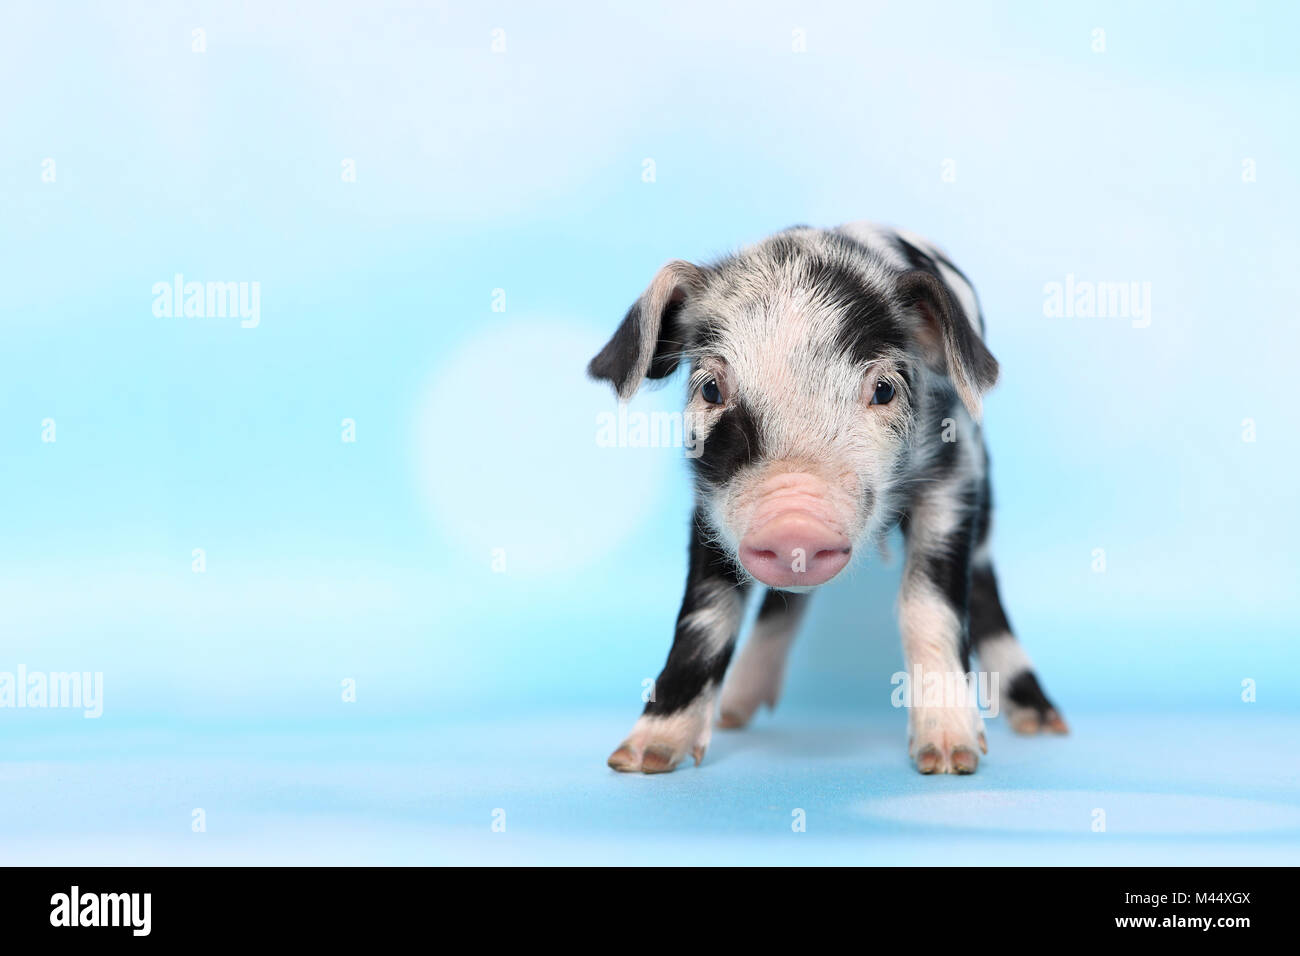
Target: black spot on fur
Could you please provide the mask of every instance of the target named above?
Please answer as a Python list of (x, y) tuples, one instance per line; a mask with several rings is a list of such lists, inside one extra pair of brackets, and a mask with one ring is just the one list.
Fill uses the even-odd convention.
[(1034, 673), (1028, 669), (1014, 676), (1008, 690), (1008, 698), (1014, 703), (1020, 706), (1031, 708), (1041, 714), (1055, 710), (1054, 706), (1044, 693)]
[[(919, 556), (920, 568), (925, 577), (941, 594), (958, 619), (960, 628), (959, 647), (963, 668), (969, 672), (971, 647), (972, 569), (971, 563), (978, 510), (977, 492), (974, 488), (953, 492), (961, 509), (961, 517), (955, 530), (933, 550)], [(905, 513), (899, 521), (905, 535), (910, 534), (911, 516)]]
[(666, 663), (655, 683), (654, 699), (648, 702), (643, 713), (648, 715), (667, 716), (689, 707), (709, 685), (720, 684), (734, 650), (735, 630), (721, 651), (712, 655), (705, 653), (708, 640), (684, 623), (691, 614), (715, 602), (720, 591), (736, 590), (735, 600), (742, 600), (748, 585), (740, 576), (731, 560), (712, 544), (703, 516), (698, 511), (694, 514), (687, 587), (678, 618), (674, 641)]
[[(977, 652), (981, 643), (991, 637), (1012, 633), (1011, 625), (1002, 604), (995, 574), (991, 564), (986, 561), (973, 567), (970, 600), (970, 627), (972, 643)], [(992, 501), (991, 484), (988, 476), (986, 452), (986, 470), (982, 480), (974, 527), (974, 542), (976, 549), (986, 543), (989, 535), (991, 520)]]
[(792, 227), (792, 229), (771, 237), (763, 246), (763, 257), (773, 263), (783, 266), (809, 255), (809, 248), (805, 243), (801, 242), (798, 236), (791, 234), (800, 227)]
[(989, 477), (989, 457), (986, 449), (985, 454), (985, 468), (981, 484), (981, 491), (975, 529), (975, 544), (977, 548), (986, 542), (989, 535), (993, 502), (991, 484)]
[(905, 349), (908, 343), (907, 333), (885, 294), (868, 286), (858, 270), (826, 259), (810, 259), (805, 267), (808, 284), (824, 298), (841, 308), (844, 316), (837, 340), (837, 347), (856, 361), (865, 363), (877, 357), (886, 349)]
[(934, 435), (939, 435), (939, 440), (932, 445), (933, 451), (928, 463), (922, 474), (922, 479), (929, 481), (948, 476), (957, 466), (959, 459), (957, 441), (942, 441), (943, 429), (942, 418), (937, 417), (931, 427)]
[(969, 621), (971, 585), (971, 571), (970, 562), (972, 521), (968, 519), (946, 540), (941, 551), (928, 555), (925, 560), (925, 573), (934, 586), (941, 592), (961, 623), (960, 651), (963, 668), (969, 672), (971, 643)]
[(977, 651), (984, 640), (997, 635), (1011, 633), (1011, 626), (1001, 602), (995, 575), (991, 567), (984, 565), (973, 567), (971, 575), (970, 610), (970, 630), (972, 643)]
[[(807, 227), (793, 227), (766, 240), (753, 258), (731, 257), (715, 265), (716, 287), (722, 293), (739, 287), (738, 278), (757, 268), (773, 268), (788, 273), (798, 285), (813, 291), (821, 302), (842, 311), (844, 318), (841, 334), (834, 346), (863, 363), (876, 357), (886, 348), (905, 348), (909, 341), (907, 329), (891, 304), (892, 289), (876, 289), (864, 278), (863, 265), (881, 261), (878, 253), (847, 235), (833, 232), (819, 232), (814, 240), (800, 232)], [(706, 328), (699, 344), (707, 345), (712, 337)]]
[(702, 443), (702, 452), (694, 461), (697, 473), (704, 481), (716, 485), (724, 484), (741, 469), (757, 460), (764, 450), (759, 424), (749, 408), (743, 402), (737, 402), (723, 412)]
[(758, 613), (758, 620), (763, 620), (794, 613), (799, 613), (807, 602), (809, 595), (801, 592), (789, 592), (776, 589), (768, 589)]
[(893, 243), (912, 269), (923, 269), (937, 276), (940, 274), (934, 258), (900, 236), (894, 234)]

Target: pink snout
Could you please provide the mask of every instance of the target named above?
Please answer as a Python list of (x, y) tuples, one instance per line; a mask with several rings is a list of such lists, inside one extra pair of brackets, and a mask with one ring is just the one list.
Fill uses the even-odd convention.
[(832, 528), (818, 517), (803, 510), (785, 510), (778, 512), (742, 538), (739, 549), (739, 558), (745, 569), (763, 584), (776, 588), (809, 587), (825, 583), (841, 571), (850, 560), (851, 542), (846, 536)]

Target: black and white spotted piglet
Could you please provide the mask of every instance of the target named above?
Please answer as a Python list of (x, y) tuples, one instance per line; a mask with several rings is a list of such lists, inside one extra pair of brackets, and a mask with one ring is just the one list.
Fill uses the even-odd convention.
[[(690, 369), (687, 414), (703, 450), (693, 461), (697, 489), (687, 585), (670, 654), (642, 716), (608, 761), (616, 771), (669, 772), (688, 754), (698, 763), (709, 743), (715, 707), (722, 727), (744, 727), (761, 704), (776, 704), (787, 654), (810, 590), (829, 581), (897, 524), (905, 534), (906, 554), (899, 609), (904, 654), (914, 684), (935, 673), (968, 684), (973, 650), (985, 672), (999, 674), (1000, 708), (1018, 732), (1067, 731), (1064, 722), (1044, 693), (1006, 619), (989, 555), (990, 493), (987, 456), (980, 432), (981, 396), (997, 379), (998, 364), (983, 343), (983, 322), (972, 286), (941, 251), (917, 236), (858, 222), (831, 230), (794, 227), (707, 267), (672, 261), (659, 272), (588, 369), (628, 400), (646, 378), (666, 378), (685, 359)], [(909, 709), (909, 753), (921, 773), (973, 773), (986, 745), (976, 701), (930, 695)], [(767, 587), (754, 632), (728, 673), (748, 590), (755, 581)]]

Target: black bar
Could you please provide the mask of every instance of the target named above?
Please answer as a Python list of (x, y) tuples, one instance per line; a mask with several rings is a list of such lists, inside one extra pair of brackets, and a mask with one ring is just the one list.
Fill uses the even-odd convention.
[[(541, 933), (563, 921), (575, 936), (629, 930), (628, 922), (689, 919), (692, 914), (716, 914), (726, 924), (760, 925), (747, 917), (757, 905), (772, 907), (764, 920), (787, 919), (793, 933), (805, 922), (819, 934), (837, 923), (853, 936), (869, 938), (873, 932), (938, 933), (957, 942), (1036, 927), (1068, 939), (1129, 938), (1148, 943), (1199, 936), (1228, 946), (1259, 932), (1276, 939), (1293, 927), (1295, 870), (1282, 868), (937, 868), (840, 872), (807, 869), (751, 879), (749, 873), (714, 873), (614, 872), (572, 867), (537, 879), (537, 873), (514, 869), (336, 868), (8, 868), (1, 871), (0, 920), (7, 944), (20, 941), (55, 943), (72, 935), (80, 944), (117, 940), (338, 942), (402, 940), (415, 928), (478, 926), (487, 938), (511, 931)], [(118, 926), (52, 925), (70, 922), (73, 886), (77, 887), (78, 921), (117, 916)], [(144, 894), (148, 894), (147, 935), (144, 931)]]

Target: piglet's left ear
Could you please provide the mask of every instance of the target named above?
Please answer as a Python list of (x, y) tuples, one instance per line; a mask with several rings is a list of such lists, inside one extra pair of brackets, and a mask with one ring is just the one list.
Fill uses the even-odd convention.
[(899, 293), (904, 307), (916, 315), (915, 337), (927, 364), (935, 370), (948, 376), (971, 416), (978, 422), (982, 413), (981, 395), (995, 384), (998, 377), (998, 363), (986, 347), (947, 285), (932, 273), (922, 270), (913, 270), (903, 275), (899, 282)]

